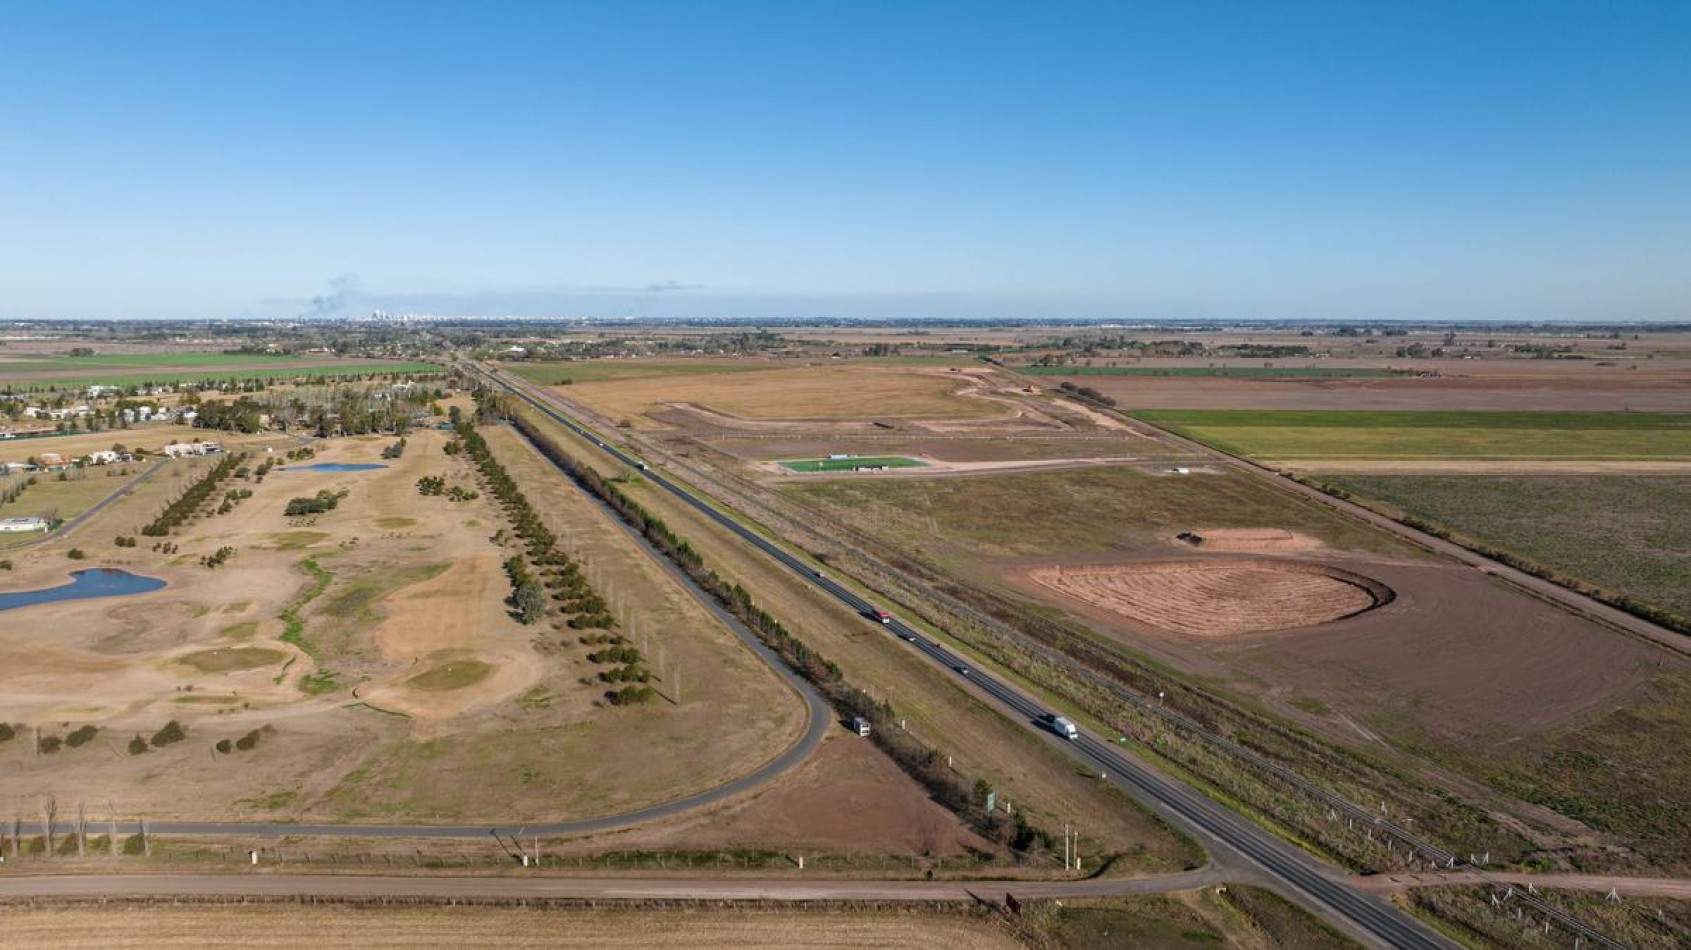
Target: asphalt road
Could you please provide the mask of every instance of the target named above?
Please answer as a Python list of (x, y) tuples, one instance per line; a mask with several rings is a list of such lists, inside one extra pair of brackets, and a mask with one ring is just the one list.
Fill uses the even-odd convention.
[(71, 534), (81, 525), (107, 507), (132, 493), (160, 472), (168, 463), (168, 459), (161, 459), (150, 468), (108, 496), (66, 522), (57, 529), (35, 539), (15, 545), (9, 550), (16, 550), (59, 540)]
[[(1096, 739), (1083, 735), (1077, 741), (1062, 743), (1072, 757), (1099, 771), (1101, 780), (1111, 782), (1148, 807), (1199, 837), (1213, 851), (1245, 860), (1307, 906), (1372, 944), (1403, 948), (1449, 948), (1457, 946), (1398, 909), (1335, 878), (1327, 868), (1244, 817)], [(620, 462), (643, 471), (646, 478), (795, 573), (805, 577), (859, 613), (872, 618), (877, 607), (792, 554), (649, 468), (644, 462), (600, 438), (523, 385), (476, 367), (479, 372), (592, 443)], [(1049, 732), (1044, 725), (1054, 713), (1002, 680), (972, 667), (971, 663), (894, 617), (883, 626), (934, 661), (969, 682), (1031, 728)]]

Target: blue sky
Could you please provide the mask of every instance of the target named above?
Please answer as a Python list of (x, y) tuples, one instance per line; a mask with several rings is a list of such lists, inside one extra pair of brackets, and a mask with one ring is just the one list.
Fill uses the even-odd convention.
[(344, 308), (659, 316), (983, 316), (1166, 318), (1691, 319), (1691, 4), (1680, 2), (991, 3), (854, 2), (164, 3), (0, 4), (0, 317), (190, 317), (299, 314), (341, 274), (357, 275)]

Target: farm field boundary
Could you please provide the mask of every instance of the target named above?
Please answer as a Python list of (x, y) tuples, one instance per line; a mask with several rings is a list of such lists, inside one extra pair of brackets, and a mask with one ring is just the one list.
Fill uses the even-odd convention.
[(1134, 376), (1157, 377), (1229, 377), (1252, 378), (1372, 378), (1411, 375), (1403, 371), (1363, 368), (1325, 367), (1252, 367), (1230, 366), (1208, 367), (1147, 367), (1139, 366), (1117, 367), (1031, 366), (1012, 367), (1018, 373), (1035, 376)]
[(1132, 416), (1232, 454), (1258, 460), (1344, 459), (1392, 459), (1691, 460), (1691, 413), (1624, 413), (1524, 412), (1221, 410), (1137, 410)]

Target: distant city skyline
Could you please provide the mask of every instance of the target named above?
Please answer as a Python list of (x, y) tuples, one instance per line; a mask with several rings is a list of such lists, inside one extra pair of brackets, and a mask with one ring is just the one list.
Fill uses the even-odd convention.
[(1294, 3), (670, 2), (629, 3), (20, 5), (8, 10), (0, 64), (0, 318), (205, 318), (401, 312), (655, 318), (969, 318), (1654, 321), (1691, 319), (1691, 5), (1682, 2)]

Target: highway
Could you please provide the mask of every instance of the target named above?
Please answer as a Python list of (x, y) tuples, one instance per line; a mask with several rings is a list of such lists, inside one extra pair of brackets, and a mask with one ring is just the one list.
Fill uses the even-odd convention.
[[(1399, 948), (1448, 948), (1457, 946), (1398, 909), (1330, 876), (1331, 872), (1309, 856), (1236, 813), (1099, 740), (1084, 735), (1074, 742), (1061, 743), (1069, 754), (1154, 811), (1196, 834), (1208, 846), (1238, 856), (1265, 873), (1292, 896), (1372, 943)], [(526, 386), (472, 364), (462, 364), (483, 378), (518, 397), (622, 463), (643, 472), (644, 477), (798, 575), (803, 576), (870, 621), (878, 607), (816, 569), (807, 562), (720, 511), (567, 416), (556, 405), (536, 397)], [(1032, 729), (1050, 733), (1043, 725), (1055, 712), (894, 617), (883, 626), (936, 663), (964, 679)]]

